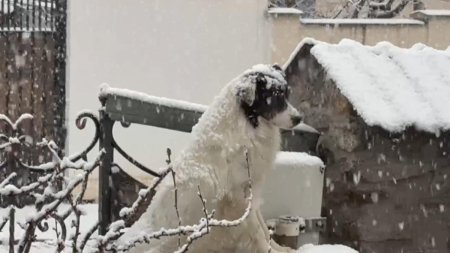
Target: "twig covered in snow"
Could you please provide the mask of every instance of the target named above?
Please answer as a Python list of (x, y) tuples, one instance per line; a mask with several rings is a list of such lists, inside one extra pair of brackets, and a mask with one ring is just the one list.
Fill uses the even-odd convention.
[[(79, 184), (86, 180), (86, 174), (90, 174), (98, 165), (101, 157), (104, 153), (103, 149), (97, 157), (94, 163), (89, 163), (85, 162), (80, 166), (84, 167), (84, 175), (79, 175), (64, 188), (60, 191), (53, 195), (55, 198), (55, 200), (49, 203), (44, 205), (37, 212), (34, 216), (30, 217), (27, 221), (26, 227), (26, 231), (19, 242), (19, 253), (24, 252), (29, 252), (32, 242), (33, 242), (35, 230), (42, 220), (54, 214), (58, 206), (65, 200), (67, 200), (68, 197)], [(55, 171), (54, 173), (59, 173)]]
[[(51, 218), (55, 221), (56, 247), (56, 252), (65, 251), (66, 245), (71, 245), (73, 252), (82, 252), (87, 241), (99, 226), (97, 225), (83, 237), (80, 248), (77, 244), (80, 228), (80, 217), (83, 213), (79, 206), (82, 202), (87, 186), (88, 179), (95, 168), (99, 166), (100, 160), (104, 153), (102, 149), (93, 162), (81, 161), (82, 157), (93, 148), (99, 137), (99, 125), (97, 117), (88, 113), (81, 113), (77, 119), (77, 123), (86, 118), (92, 119), (97, 129), (95, 138), (88, 148), (78, 155), (64, 158), (55, 142), (44, 139), (36, 145), (43, 148), (52, 155), (52, 161), (37, 166), (25, 164), (19, 157), (22, 145), (32, 145), (28, 136), (22, 135), (18, 128), (22, 121), (34, 118), (29, 114), (23, 114), (14, 122), (4, 115), (0, 115), (0, 121), (4, 122), (12, 131), (11, 137), (0, 133), (0, 138), (3, 142), (0, 147), (0, 151), (6, 153), (7, 160), (1, 162), (0, 169), (15, 163), (20, 168), (46, 173), (34, 181), (21, 185), (20, 177), (15, 183), (14, 179), (18, 176), (14, 171), (0, 182), (0, 197), (21, 197), (27, 194), (35, 198), (35, 213), (26, 218), (25, 222), (15, 222), (14, 213), (19, 208), (11, 204), (5, 217), (0, 217), (0, 225), (2, 229), (9, 220), (10, 227), (10, 252), (28, 253), (33, 242), (37, 240), (36, 235), (36, 228), (44, 232), (48, 230), (49, 226), (46, 220)], [(76, 230), (73, 236), (67, 236), (69, 229), (64, 222), (71, 213), (75, 213), (75, 218), (70, 229)], [(15, 247), (14, 228), (18, 224), (24, 231), (18, 243), (18, 247)], [(64, 178), (65, 173), (69, 170), (76, 170), (81, 172), (78, 176), (70, 178)], [(57, 209), (64, 202), (68, 202), (71, 208), (64, 212), (58, 214)], [(81, 185), (81, 191), (74, 199), (72, 195), (75, 189)]]
[(84, 249), (88, 241), (91, 237), (94, 232), (99, 228), (100, 223), (97, 220), (97, 223), (93, 226), (86, 232), (82, 238), (79, 248), (79, 252), (83, 252)]
[(156, 189), (165, 177), (172, 171), (172, 167), (168, 167), (164, 172), (162, 172), (160, 177), (155, 179), (152, 185), (146, 189), (140, 191), (138, 197), (135, 201), (130, 208), (124, 208), (120, 211), (119, 216), (123, 219), (113, 222), (109, 227), (107, 233), (103, 236), (99, 236), (98, 241), (98, 247), (99, 251), (104, 251), (109, 245), (113, 241), (120, 237), (123, 233), (122, 229), (132, 226), (141, 216), (146, 210), (151, 203), (156, 193)]
[(248, 172), (248, 189), (247, 206), (241, 217), (235, 220), (228, 220), (224, 219), (220, 220), (213, 218), (215, 210), (208, 212), (206, 208), (206, 202), (201, 193), (200, 187), (199, 186), (198, 195), (202, 204), (205, 217), (201, 218), (198, 224), (180, 226), (176, 228), (168, 229), (164, 228), (146, 235), (142, 235), (130, 241), (126, 244), (116, 247), (116, 250), (121, 251), (127, 251), (139, 244), (148, 243), (154, 239), (158, 239), (162, 237), (186, 235), (189, 234), (186, 240), (186, 243), (179, 248), (175, 253), (182, 253), (186, 252), (194, 241), (209, 233), (212, 227), (232, 227), (240, 225), (249, 216), (252, 206), (253, 195), (250, 169), (247, 152), (245, 153)]
[(9, 212), (10, 208), (9, 210), (10, 207), (8, 207), (9, 208), (5, 209), (6, 212), (4, 213), (8, 214), (3, 216), (4, 217), (0, 217), (0, 230), (1, 232), (4, 226), (5, 226), (9, 219)]
[[(180, 226), (182, 225), (182, 221), (179, 213), (178, 206), (178, 190), (176, 182), (176, 177), (175, 172), (173, 169), (171, 172), (174, 188), (174, 206), (178, 221), (178, 226)], [(166, 160), (166, 164), (167, 163), (169, 167), (171, 163), (171, 151), (168, 147), (167, 151), (168, 159)], [(181, 244), (181, 235), (179, 235), (178, 238), (178, 245), (180, 248)]]
[(210, 216), (206, 210), (205, 201), (200, 192), (200, 187), (198, 194), (203, 204), (204, 210), (206, 217), (201, 219), (200, 222), (188, 237), (187, 239), (187, 243), (178, 249), (175, 253), (182, 253), (186, 252), (191, 244), (196, 240), (200, 238), (209, 233), (211, 227), (232, 227), (240, 225), (249, 215), (251, 210), (253, 197), (251, 182), (250, 173), (250, 169), (248, 165), (248, 157), (246, 152), (246, 158), (249, 178), (249, 182), (248, 187), (249, 195), (247, 199), (248, 203), (244, 213), (240, 218), (231, 221), (223, 219), (224, 220), (218, 220), (213, 218), (214, 209)]
[(10, 196), (14, 195), (27, 194), (44, 185), (48, 184), (50, 180), (53, 176), (53, 174), (48, 174), (46, 175), (38, 178), (37, 182), (34, 182), (28, 185), (25, 185), (19, 188), (12, 184), (7, 184), (0, 186), (0, 195), (3, 196)]
[(4, 188), (5, 185), (9, 184), (11, 180), (15, 178), (18, 175), (14, 172), (12, 173), (5, 179), (0, 183), (0, 191), (3, 187)]

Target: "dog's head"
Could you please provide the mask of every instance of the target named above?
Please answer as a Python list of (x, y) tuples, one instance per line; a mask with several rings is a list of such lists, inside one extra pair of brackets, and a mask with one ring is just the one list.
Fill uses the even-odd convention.
[(284, 73), (280, 67), (276, 65), (272, 66), (266, 65), (257, 65), (245, 72), (241, 77), (237, 91), (237, 95), (244, 113), (251, 124), (255, 128), (259, 126), (260, 120), (264, 120), (280, 128), (287, 129), (292, 128), (301, 122), (302, 116), (288, 101), (290, 90), (284, 77)]

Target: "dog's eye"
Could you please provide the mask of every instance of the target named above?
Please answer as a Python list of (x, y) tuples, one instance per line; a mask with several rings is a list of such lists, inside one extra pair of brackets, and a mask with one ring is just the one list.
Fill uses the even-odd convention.
[(263, 98), (273, 97), (271, 96), (273, 96), (273, 92), (269, 91), (264, 91), (262, 94)]

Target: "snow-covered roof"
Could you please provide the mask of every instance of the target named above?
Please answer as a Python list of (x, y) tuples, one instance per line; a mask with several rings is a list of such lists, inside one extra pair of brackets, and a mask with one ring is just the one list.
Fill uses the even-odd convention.
[(269, 8), (268, 11), (269, 14), (275, 14), (280, 15), (278, 14), (293, 15), (300, 15), (304, 13), (302, 11), (295, 8), (287, 8), (279, 7), (275, 7), (273, 8)]
[(450, 51), (437, 50), (422, 44), (417, 44), (408, 49), (397, 47), (387, 42), (381, 42), (374, 46), (366, 46), (354, 41), (346, 39), (337, 44), (331, 44), (308, 38), (302, 41), (298, 46), (284, 66), (285, 70), (305, 44), (311, 45), (310, 53), (327, 72), (328, 76), (333, 80), (341, 92), (345, 96), (368, 125), (381, 127), (392, 132), (399, 132), (410, 126), (414, 126), (418, 129), (438, 134), (441, 130), (450, 130)]
[(362, 25), (360, 24), (369, 25), (422, 25), (425, 23), (419, 20), (409, 19), (341, 19), (324, 19), (304, 18), (300, 18), (300, 22), (304, 24), (329, 25)]

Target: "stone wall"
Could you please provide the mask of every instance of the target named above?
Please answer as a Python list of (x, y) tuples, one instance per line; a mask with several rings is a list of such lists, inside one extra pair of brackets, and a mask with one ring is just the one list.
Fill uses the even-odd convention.
[(333, 243), (345, 243), (364, 252), (448, 252), (450, 248), (450, 178), (450, 132), (444, 133), (438, 136), (418, 131), (411, 128), (399, 134), (389, 133), (378, 127), (368, 127), (357, 114), (350, 103), (342, 95), (320, 66), (310, 54), (308, 48), (304, 48), (297, 56), (287, 70), (287, 79), (293, 90), (292, 98), (293, 104), (305, 112), (305, 121), (323, 133), (319, 141), (317, 153), (327, 164), (322, 215), (328, 217), (328, 234), (322, 236), (322, 242)]

